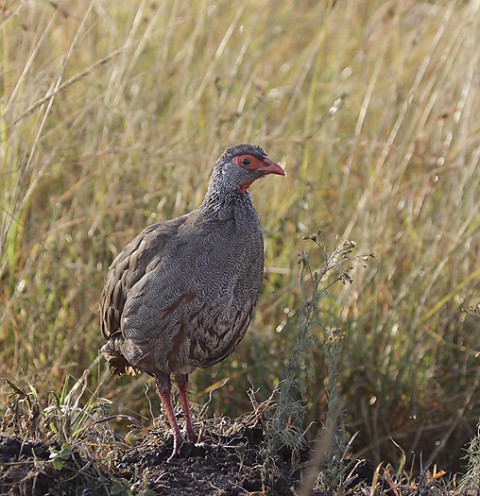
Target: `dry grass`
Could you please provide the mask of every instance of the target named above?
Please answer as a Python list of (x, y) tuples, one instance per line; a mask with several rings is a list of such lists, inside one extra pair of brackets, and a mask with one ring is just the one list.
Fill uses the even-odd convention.
[[(374, 251), (377, 257), (367, 270), (357, 269), (350, 289), (335, 288), (323, 302), (322, 316), (325, 327), (341, 326), (345, 332), (341, 381), (349, 433), (359, 432), (353, 447), (377, 462), (402, 457), (391, 438), (409, 455), (414, 449), (423, 466), (435, 461), (457, 469), (462, 446), (473, 436), (480, 413), (478, 352), (480, 344), (477, 319), (461, 310), (480, 301), (480, 166), (480, 99), (479, 86), (480, 5), (478, 1), (403, 1), (245, 2), (127, 1), (13, 2), (1, 3), (0, 238), (0, 374), (21, 385), (34, 384), (37, 391), (60, 390), (68, 371), (78, 377), (92, 363), (101, 344), (97, 314), (98, 299), (108, 265), (121, 247), (147, 223), (185, 213), (201, 202), (214, 158), (228, 145), (240, 142), (261, 143), (273, 158), (286, 162), (289, 177), (257, 184), (251, 189), (265, 230), (267, 262), (265, 288), (254, 324), (238, 351), (223, 364), (191, 377), (197, 402), (207, 401), (209, 390), (229, 375), (230, 383), (215, 392), (211, 406), (234, 415), (251, 407), (245, 392), (250, 380), (266, 399), (281, 375), (285, 360), (296, 339), (296, 311), (302, 304), (295, 254), (305, 246), (301, 238), (321, 228), (326, 245), (333, 247), (337, 236), (356, 240), (359, 253)], [(147, 378), (106, 380), (100, 394), (113, 400), (119, 411), (151, 421), (150, 406), (143, 393)], [(322, 347), (312, 351), (316, 373), (304, 376), (311, 420), (322, 421), (325, 411)]]

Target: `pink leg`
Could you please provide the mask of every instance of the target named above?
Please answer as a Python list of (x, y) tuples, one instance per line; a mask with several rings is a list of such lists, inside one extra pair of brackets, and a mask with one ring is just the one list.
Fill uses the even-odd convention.
[(176, 375), (175, 378), (179, 389), (179, 393), (184, 413), (186, 428), (187, 435), (190, 442), (194, 443), (198, 441), (198, 436), (193, 426), (190, 410), (188, 399), (188, 375), (182, 375)]
[(180, 447), (183, 442), (183, 437), (180, 430), (176, 419), (172, 402), (171, 396), (170, 385), (166, 390), (164, 385), (159, 384), (160, 381), (157, 378), (157, 391), (159, 395), (161, 400), (168, 420), (173, 431), (174, 441), (172, 454), (170, 458), (180, 455), (179, 454)]

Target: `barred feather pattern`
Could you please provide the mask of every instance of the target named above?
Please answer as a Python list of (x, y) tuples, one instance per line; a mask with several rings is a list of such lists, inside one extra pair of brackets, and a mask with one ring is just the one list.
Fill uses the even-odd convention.
[[(237, 185), (252, 181), (252, 173), (231, 164), (231, 157), (224, 154), (215, 167), (205, 199), (201, 206), (187, 215), (152, 225), (136, 236), (114, 260), (108, 272), (101, 300), (101, 329), (106, 342), (102, 349), (113, 373), (119, 375), (143, 371), (157, 378), (171, 374), (187, 374), (199, 367), (204, 368), (220, 361), (232, 352), (244, 336), (252, 318), (260, 293), (264, 267), (263, 238), (259, 220), (248, 191), (239, 192)], [(263, 154), (263, 150), (253, 146), (245, 152)]]

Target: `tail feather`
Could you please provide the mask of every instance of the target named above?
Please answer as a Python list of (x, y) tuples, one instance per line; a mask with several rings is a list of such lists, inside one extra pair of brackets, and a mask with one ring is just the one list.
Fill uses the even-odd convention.
[(141, 373), (141, 371), (132, 366), (125, 358), (121, 353), (119, 349), (117, 339), (110, 339), (100, 350), (104, 356), (108, 364), (110, 371), (114, 376), (119, 377), (126, 375), (135, 375)]

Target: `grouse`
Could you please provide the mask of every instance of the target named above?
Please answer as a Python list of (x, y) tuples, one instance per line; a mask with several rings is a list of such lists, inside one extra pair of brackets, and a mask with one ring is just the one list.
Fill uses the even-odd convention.
[(156, 387), (174, 435), (173, 456), (178, 455), (183, 438), (176, 419), (171, 398), (171, 375), (176, 380), (183, 409), (188, 441), (195, 442), (197, 438), (192, 422), (188, 400), (188, 376), (195, 368), (206, 368), (222, 360), (232, 352), (244, 336), (250, 323), (260, 294), (264, 265), (264, 252), (262, 231), (248, 188), (256, 180), (268, 174), (286, 175), (283, 168), (269, 158), (262, 148), (245, 143), (227, 149), (216, 162), (204, 200), (198, 208), (185, 215), (149, 226), (134, 238), (114, 260), (108, 271), (101, 299), (101, 330), (106, 343), (101, 350), (115, 376), (142, 371), (155, 378)]

